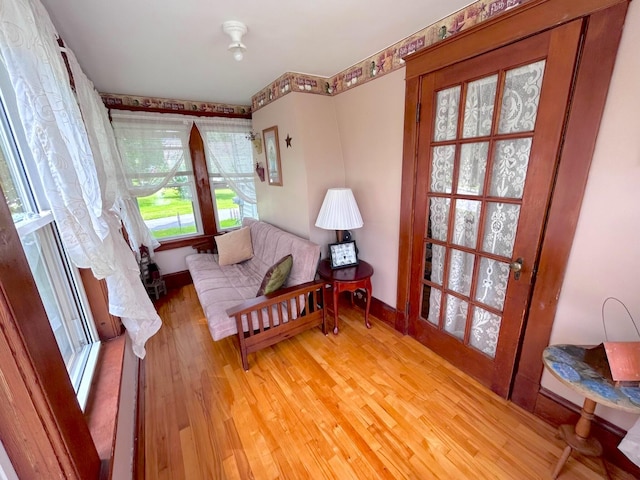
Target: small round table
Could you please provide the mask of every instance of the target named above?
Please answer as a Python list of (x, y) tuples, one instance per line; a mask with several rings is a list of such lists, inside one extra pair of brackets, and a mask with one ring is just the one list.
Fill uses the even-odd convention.
[[(558, 433), (567, 445), (552, 474), (553, 479), (556, 479), (573, 450), (585, 455), (599, 458), (602, 454), (602, 447), (599, 441), (590, 435), (591, 425), (597, 403), (613, 408), (633, 413), (640, 413), (640, 401), (635, 388), (618, 387), (585, 361), (591, 348), (574, 345), (553, 345), (546, 348), (543, 353), (543, 363), (553, 376), (585, 398), (580, 417), (576, 425), (562, 425)], [(605, 464), (601, 460), (607, 479), (609, 477)]]
[(328, 259), (324, 259), (320, 263), (318, 270), (319, 277), (330, 285), (333, 291), (334, 328), (333, 333), (338, 335), (338, 296), (342, 291), (354, 292), (358, 289), (364, 289), (367, 295), (365, 311), (365, 324), (367, 328), (372, 328), (369, 319), (369, 312), (372, 295), (372, 290), (371, 277), (374, 272), (373, 267), (361, 259), (356, 266), (337, 269), (332, 269)]

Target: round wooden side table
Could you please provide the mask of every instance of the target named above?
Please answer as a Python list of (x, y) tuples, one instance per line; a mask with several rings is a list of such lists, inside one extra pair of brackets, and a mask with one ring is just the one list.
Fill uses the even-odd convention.
[(321, 279), (331, 286), (333, 293), (334, 326), (333, 333), (337, 335), (339, 330), (338, 323), (338, 298), (340, 293), (346, 291), (354, 293), (357, 289), (364, 289), (367, 293), (365, 312), (365, 324), (367, 328), (372, 328), (369, 319), (369, 312), (372, 295), (372, 290), (371, 277), (374, 272), (373, 267), (365, 261), (360, 260), (358, 265), (351, 267), (336, 269), (332, 269), (328, 259), (323, 259), (318, 268), (318, 273)]
[(591, 456), (599, 459), (604, 470), (605, 477), (609, 478), (605, 463), (601, 458), (603, 450), (599, 441), (591, 435), (591, 425), (597, 403), (631, 413), (640, 413), (640, 404), (634, 390), (617, 386), (585, 361), (589, 348), (575, 345), (550, 345), (543, 352), (543, 364), (551, 374), (562, 383), (578, 393), (585, 398), (580, 417), (576, 425), (561, 425), (558, 434), (567, 444), (552, 474), (553, 479), (557, 478), (569, 457), (574, 450), (586, 456)]

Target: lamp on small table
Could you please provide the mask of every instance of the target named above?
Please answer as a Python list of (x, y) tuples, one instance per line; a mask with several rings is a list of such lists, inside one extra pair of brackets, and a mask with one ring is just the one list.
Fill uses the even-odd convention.
[(363, 221), (353, 194), (350, 188), (330, 188), (327, 192), (317, 218), (315, 225), (317, 227), (330, 230), (336, 230), (336, 238), (337, 242), (341, 242), (345, 240), (345, 234), (348, 230), (363, 227)]
[(336, 244), (329, 244), (329, 254), (332, 269), (357, 265), (357, 250), (348, 230), (363, 227), (363, 221), (353, 194), (350, 188), (330, 188), (327, 192), (317, 218), (315, 226), (321, 228), (336, 231)]

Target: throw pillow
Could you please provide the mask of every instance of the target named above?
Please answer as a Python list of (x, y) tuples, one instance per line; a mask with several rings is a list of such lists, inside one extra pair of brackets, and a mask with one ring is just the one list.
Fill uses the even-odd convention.
[(235, 264), (249, 259), (253, 257), (253, 252), (250, 231), (250, 227), (245, 227), (232, 231), (215, 238), (218, 254), (218, 262), (220, 266)]
[(293, 262), (292, 255), (290, 254), (282, 258), (272, 266), (269, 269), (266, 273), (261, 285), (256, 296), (266, 295), (279, 289), (286, 281), (292, 267)]

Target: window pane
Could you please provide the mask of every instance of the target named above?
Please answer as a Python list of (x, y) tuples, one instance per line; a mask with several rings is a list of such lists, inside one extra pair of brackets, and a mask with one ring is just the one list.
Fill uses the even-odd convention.
[(211, 186), (218, 230), (225, 230), (241, 227), (243, 218), (248, 217), (257, 218), (257, 205), (245, 201), (231, 186), (224, 183), (214, 177), (211, 180)]
[(499, 125), (499, 134), (530, 131), (534, 129), (540, 97), (541, 88), (545, 67), (545, 59), (540, 61), (508, 71), (506, 75)]
[(468, 83), (467, 94), (464, 112), (463, 134), (463, 138), (470, 138), (489, 135), (491, 131), (498, 78), (497, 74)]
[(189, 147), (189, 138), (192, 127), (192, 120), (187, 117), (179, 118), (175, 116), (159, 114), (112, 112), (112, 124), (123, 163), (130, 193), (136, 196), (142, 217), (156, 239), (166, 239), (197, 234), (201, 232), (201, 221)]
[[(0, 181), (6, 201), (9, 207), (28, 263), (47, 317), (70, 378), (82, 407), (87, 395), (82, 393), (83, 386), (90, 382), (93, 370), (90, 360), (91, 349), (96, 352), (99, 345), (89, 309), (85, 304), (86, 298), (76, 269), (72, 267), (63, 247), (52, 214), (45, 209), (49, 203), (36, 171), (35, 162), (25, 141), (20, 122), (9, 122), (8, 117), (18, 115), (13, 100), (3, 94), (7, 93), (4, 89), (0, 94)], [(21, 137), (24, 143), (18, 148)]]
[[(191, 182), (185, 181), (173, 183), (148, 196), (137, 198), (138, 204), (142, 217), (156, 239), (165, 239), (184, 235), (197, 234), (198, 230), (194, 208), (194, 194)], [(183, 177), (188, 180), (187, 176)]]
[(456, 139), (461, 87), (459, 85), (445, 90), (442, 90), (437, 93), (436, 102), (435, 122), (434, 131), (434, 141), (443, 141)]
[(78, 371), (79, 377), (70, 379), (77, 390), (82, 372), (77, 363), (85, 360), (81, 354), (90, 341), (88, 333), (85, 329), (83, 312), (79, 308), (77, 295), (74, 290), (75, 285), (69, 276), (62, 261), (63, 257), (55, 240), (55, 234), (50, 224), (22, 237), (21, 240), (25, 254), (57, 343), (69, 373)]
[(482, 204), (482, 202), (462, 199), (455, 200), (454, 228), (452, 242), (458, 245), (475, 249), (477, 240), (479, 222)]
[(218, 231), (241, 227), (243, 217), (258, 218), (255, 188), (255, 181), (253, 151), (250, 139), (251, 127), (251, 121), (244, 119), (200, 119), (196, 122), (206, 146), (206, 159)]
[(495, 142), (494, 160), (491, 177), (490, 195), (506, 198), (512, 198), (521, 199), (523, 196), (529, 161), (531, 152), (532, 138), (521, 138), (519, 139), (512, 139)]
[(244, 207), (244, 201), (231, 189), (226, 186), (221, 187), (216, 187), (213, 191), (213, 197), (219, 229), (223, 230), (241, 226), (242, 210)]
[(470, 340), (471, 345), (492, 358), (496, 358), (495, 357), (501, 324), (501, 317), (478, 307), (474, 307), (473, 312)]
[(8, 205), (14, 222), (19, 222), (28, 216), (28, 214), (33, 213), (28, 195), (21, 187), (23, 175), (18, 166), (14, 165), (7, 160), (11, 157), (9, 151), (10, 146), (0, 130), (0, 185), (3, 191), (7, 205)]
[(464, 337), (467, 315), (469, 304), (465, 301), (452, 295), (446, 295), (446, 306), (444, 324), (444, 330), (447, 332), (460, 339)]
[(456, 147), (452, 145), (432, 147), (432, 165), (430, 189), (432, 192), (451, 193), (453, 180), (453, 170)]

